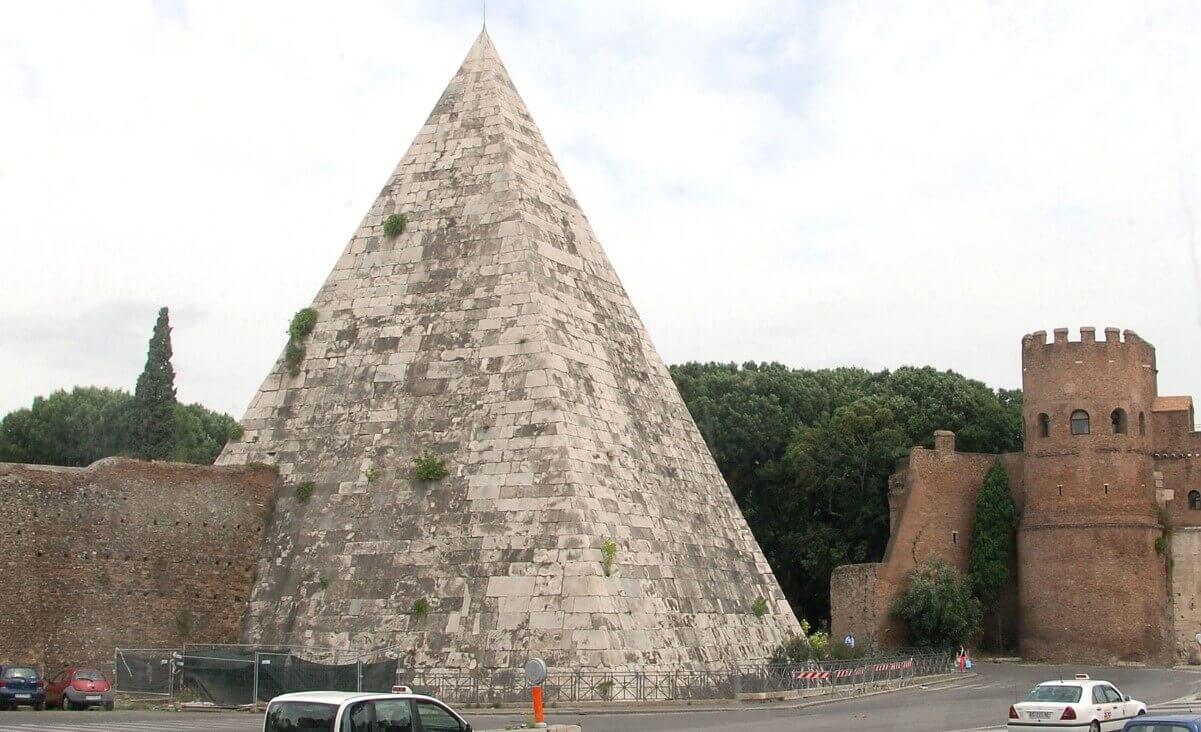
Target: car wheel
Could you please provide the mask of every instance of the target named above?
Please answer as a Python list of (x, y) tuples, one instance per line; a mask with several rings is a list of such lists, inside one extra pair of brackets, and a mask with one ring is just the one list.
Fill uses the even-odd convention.
[(114, 707), (114, 702), (110, 701), (104, 704), (104, 707), (105, 711), (113, 711)]
[(1099, 721), (1094, 720), (1089, 727), (1089, 732), (1101, 732), (1101, 727)]
[(45, 708), (45, 702), (41, 701), (34, 704), (32, 707), (34, 711), (43, 711)]
[(62, 704), (61, 704), (63, 711), (73, 711), (75, 708), (74, 704), (70, 701), (68, 697), (64, 694), (62, 698)]

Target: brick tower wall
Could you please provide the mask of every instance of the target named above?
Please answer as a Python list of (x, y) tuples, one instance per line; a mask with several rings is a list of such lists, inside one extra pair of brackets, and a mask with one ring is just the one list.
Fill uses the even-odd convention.
[[(1170, 630), (1166, 558), (1156, 552), (1155, 542), (1163, 533), (1156, 506), (1150, 429), (1139, 429), (1149, 420), (1156, 395), (1155, 349), (1132, 332), (1106, 328), (1105, 340), (1097, 341), (1093, 328), (1082, 328), (1080, 341), (1069, 341), (1067, 329), (1057, 329), (1049, 344), (1043, 331), (1024, 337), (1022, 350), (1025, 430), (1024, 471), (1025, 507), (1018, 534), (1021, 619), (1020, 649), (1024, 658), (1106, 663), (1117, 661), (1165, 661), (1168, 657)], [(1079, 409), (1089, 413), (1089, 434), (1071, 434), (1071, 415)], [(1125, 433), (1115, 433), (1110, 416), (1117, 409), (1125, 410)]]

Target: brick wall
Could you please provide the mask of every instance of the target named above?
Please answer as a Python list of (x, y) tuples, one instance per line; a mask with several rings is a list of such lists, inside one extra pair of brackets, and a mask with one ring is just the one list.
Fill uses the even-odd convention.
[[(1023, 503), (1021, 454), (995, 455), (955, 452), (953, 433), (941, 432), (936, 437), (936, 449), (914, 448), (890, 481), (890, 540), (881, 564), (838, 567), (831, 581), (832, 635), (841, 639), (848, 631), (864, 641), (888, 648), (904, 644), (904, 630), (889, 615), (896, 596), (907, 587), (909, 573), (930, 558), (937, 558), (966, 573), (977, 494), (989, 469), (999, 458), (1009, 474), (1011, 491), (1019, 511)], [(855, 582), (865, 583), (867, 577), (875, 594), (875, 612), (860, 609), (866, 587), (855, 587)], [(1011, 608), (1010, 598), (1006, 598), (1005, 620), (1010, 638), (1016, 633), (1015, 608)]]
[(274, 491), (275, 475), (271, 468), (199, 466), (109, 458), (82, 469), (0, 463), (0, 499), (6, 523), (0, 534), (0, 662), (33, 662), (51, 670), (64, 663), (84, 663), (111, 669), (114, 647), (156, 647), (195, 642), (237, 642), (260, 541)]

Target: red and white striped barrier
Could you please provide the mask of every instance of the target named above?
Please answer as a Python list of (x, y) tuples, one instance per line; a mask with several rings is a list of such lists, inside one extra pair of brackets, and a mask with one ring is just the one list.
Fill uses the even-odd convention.
[(839, 679), (865, 675), (869, 667), (873, 672), (884, 673), (911, 669), (914, 665), (913, 658), (905, 661), (901, 661), (849, 668), (838, 669), (833, 671), (793, 671), (793, 678), (799, 680), (827, 680), (832, 678)]
[(831, 676), (830, 672), (809, 672), (795, 671), (793, 675), (795, 679), (802, 680), (823, 679), (821, 680), (829, 679)]

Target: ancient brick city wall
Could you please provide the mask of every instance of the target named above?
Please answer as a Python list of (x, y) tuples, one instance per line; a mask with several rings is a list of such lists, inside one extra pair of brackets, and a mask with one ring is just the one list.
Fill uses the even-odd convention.
[[(850, 633), (865, 642), (885, 649), (904, 644), (903, 629), (889, 615), (896, 597), (907, 587), (909, 573), (930, 558), (940, 559), (966, 573), (977, 494), (985, 475), (999, 458), (1009, 474), (1011, 491), (1019, 512), (1023, 503), (1021, 454), (994, 455), (956, 452), (954, 433), (938, 432), (934, 449), (914, 448), (890, 481), (890, 540), (883, 559), (879, 564), (852, 565), (836, 568), (831, 581), (832, 635), (839, 639)], [(1016, 606), (1005, 613), (1008, 638), (1016, 634)], [(865, 594), (867, 584), (875, 594), (874, 609)]]
[(0, 533), (0, 662), (37, 663), (49, 671), (65, 663), (90, 664), (111, 671), (114, 647), (163, 647), (186, 642), (237, 642), (259, 545), (274, 491), (275, 473), (268, 467), (211, 467), (109, 458), (82, 469), (0, 463), (0, 502), (4, 506), (5, 528)]

